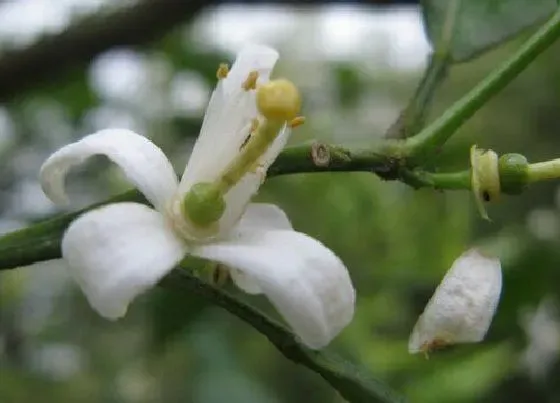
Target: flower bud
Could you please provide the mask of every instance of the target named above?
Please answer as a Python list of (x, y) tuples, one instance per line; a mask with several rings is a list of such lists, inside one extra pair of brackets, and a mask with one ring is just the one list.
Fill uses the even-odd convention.
[(504, 154), (499, 159), (498, 165), (501, 191), (507, 194), (513, 195), (522, 193), (528, 185), (529, 175), (529, 164), (527, 158), (520, 154)]
[(301, 99), (298, 88), (290, 81), (283, 79), (277, 79), (264, 84), (257, 89), (257, 106), (261, 114), (268, 119), (278, 121), (290, 121), (298, 115), (301, 105)]
[(498, 163), (498, 157), (495, 151), (478, 149), (474, 144), (471, 148), (471, 185), (475, 200), (480, 213), (483, 218), (489, 220), (484, 204), (484, 202), (490, 202), (498, 200), (501, 192), (500, 183), (500, 175)]
[(197, 183), (191, 187), (185, 196), (182, 206), (183, 213), (188, 220), (194, 224), (201, 227), (207, 227), (219, 220), (225, 211), (226, 205), (223, 196), (217, 187), (209, 183)]
[(487, 332), (498, 304), (502, 285), (501, 265), (498, 259), (483, 256), (479, 251), (472, 249), (463, 254), (456, 260), (436, 290), (416, 324), (409, 339), (409, 353), (415, 353), (422, 352), (426, 353), (438, 347), (459, 343), (479, 342), (483, 339)]

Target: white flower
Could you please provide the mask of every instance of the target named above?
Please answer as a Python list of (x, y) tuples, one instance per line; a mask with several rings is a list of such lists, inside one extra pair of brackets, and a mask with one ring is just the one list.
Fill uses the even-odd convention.
[(476, 250), (472, 249), (463, 254), (456, 260), (436, 290), (416, 324), (409, 339), (409, 353), (426, 352), (438, 347), (458, 343), (478, 342), (482, 340), (487, 332), (498, 304), (502, 285), (501, 265), (498, 259), (485, 257)]
[(59, 150), (46, 161), (41, 170), (41, 180), (44, 191), (54, 202), (66, 202), (64, 179), (68, 169), (95, 154), (103, 154), (120, 166), (128, 177), (153, 205), (155, 209), (136, 203), (117, 203), (98, 208), (81, 216), (70, 225), (62, 239), (62, 254), (92, 307), (105, 317), (115, 319), (124, 315), (130, 302), (138, 295), (154, 285), (188, 254), (219, 262), (230, 268), (233, 281), (246, 292), (265, 294), (305, 344), (313, 348), (325, 347), (353, 317), (355, 293), (346, 268), (336, 255), (317, 240), (294, 230), (283, 211), (271, 204), (249, 204), (250, 198), (258, 189), (268, 168), (286, 143), (290, 130), (286, 123), (267, 149), (258, 155), (252, 169), (247, 171), (224, 195), (225, 209), (215, 225), (203, 231), (187, 219), (181, 209), (183, 200), (195, 184), (213, 182), (220, 179), (240, 153), (257, 117), (262, 123), (264, 118), (258, 114), (254, 85), (247, 85), (247, 78), (258, 72), (258, 84), (266, 83), (278, 56), (275, 50), (261, 46), (252, 46), (243, 50), (227, 75), (221, 70), (221, 78), (211, 98), (199, 137), (182, 178), (179, 183), (170, 163), (161, 150), (146, 138), (126, 130), (113, 129), (97, 132)]

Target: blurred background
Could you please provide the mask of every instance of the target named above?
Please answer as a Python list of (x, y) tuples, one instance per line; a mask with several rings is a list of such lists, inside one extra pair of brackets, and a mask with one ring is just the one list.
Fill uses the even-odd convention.
[[(259, 2), (208, 4), (202, 1), (168, 3), (167, 9), (154, 0), (141, 2), (101, 0), (3, 0), (0, 9), (0, 234), (60, 213), (42, 194), (37, 178), (40, 165), (52, 151), (91, 132), (108, 127), (127, 127), (149, 137), (171, 157), (181, 173), (198, 132), (219, 62), (230, 61), (245, 42), (260, 42), (276, 47), (282, 55), (275, 76), (286, 76), (298, 84), (303, 92), (306, 123), (293, 134), (292, 145), (315, 139), (362, 148), (384, 135), (414, 91), (430, 52), (418, 4), (412, 1), (315, 4), (301, 5)], [(560, 294), (560, 188), (554, 183), (538, 184), (519, 197), (505, 197), (488, 210), (493, 222), (481, 221), (468, 192), (415, 191), (401, 183), (385, 182), (368, 173), (296, 174), (269, 179), (257, 199), (281, 205), (297, 229), (319, 238), (346, 262), (358, 292), (356, 317), (329, 348), (367, 367), (371, 373), (415, 402), (560, 402), (560, 364), (556, 361), (560, 345), (558, 301)], [(327, 403), (343, 401), (318, 375), (283, 358), (263, 336), (233, 316), (194, 297), (155, 289), (135, 301), (124, 320), (114, 323), (98, 318), (62, 268), (55, 262), (0, 273), (0, 401), (4, 403), (36, 401), (63, 402)], [(473, 143), (502, 152), (521, 152), (534, 161), (559, 156), (560, 46), (554, 46), (466, 124), (432, 164), (441, 171), (468, 167), (468, 149)], [(452, 261), (470, 246), (481, 245), (502, 257), (504, 288), (498, 311), (485, 343), (453, 347), (425, 358), (407, 353), (407, 340), (416, 319)], [(72, 173), (67, 184), (76, 209), (130, 188), (116, 167), (99, 157)], [(454, 66), (431, 111), (432, 119), (475, 84), (520, 44), (521, 37), (474, 61)], [(265, 299), (251, 298), (250, 302), (275, 315)], [(50, 38), (65, 32), (64, 41), (52, 44)]]

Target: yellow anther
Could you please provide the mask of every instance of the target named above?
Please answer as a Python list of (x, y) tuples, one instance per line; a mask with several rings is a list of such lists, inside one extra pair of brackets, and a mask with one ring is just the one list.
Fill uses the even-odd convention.
[(306, 119), (304, 116), (298, 116), (289, 121), (288, 126), (291, 128), (295, 128), (300, 126), (304, 124)]
[(221, 63), (218, 68), (216, 73), (216, 77), (220, 80), (221, 79), (225, 79), (229, 73), (229, 68), (227, 64), (225, 63)]
[(298, 116), (301, 105), (301, 100), (299, 91), (293, 83), (285, 79), (277, 79), (269, 82), (259, 87), (257, 91), (257, 106), (261, 114), (268, 119), (273, 120), (290, 121)]
[(245, 81), (243, 82), (242, 87), (245, 91), (253, 90), (256, 89), (257, 80), (260, 74), (256, 71), (251, 71), (248, 75)]

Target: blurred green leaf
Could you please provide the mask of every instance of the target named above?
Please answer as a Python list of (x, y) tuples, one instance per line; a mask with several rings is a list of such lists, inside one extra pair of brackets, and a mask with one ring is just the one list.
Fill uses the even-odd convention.
[(186, 331), (199, 316), (207, 305), (205, 301), (189, 293), (170, 293), (157, 288), (150, 302), (151, 337), (152, 347), (155, 352), (159, 352), (164, 349), (178, 337)]
[(455, 403), (479, 401), (480, 397), (484, 395), (484, 391), (490, 389), (495, 382), (506, 377), (515, 367), (515, 356), (511, 345), (506, 343), (484, 348), (477, 348), (477, 352), (464, 357), (449, 361), (435, 357), (431, 360), (432, 372), (424, 367), (421, 371), (425, 374), (417, 378), (406, 386), (407, 395), (415, 402), (446, 403)]
[[(511, 38), (525, 29), (542, 22), (554, 12), (558, 3), (554, 0), (472, 0), (468, 1), (456, 0), (424, 0), (422, 4), (424, 21), (428, 37), (435, 49), (447, 53), (452, 61), (463, 62), (473, 58), (487, 50)], [(440, 43), (449, 49), (440, 49)]]

